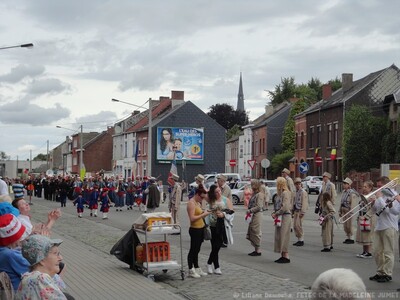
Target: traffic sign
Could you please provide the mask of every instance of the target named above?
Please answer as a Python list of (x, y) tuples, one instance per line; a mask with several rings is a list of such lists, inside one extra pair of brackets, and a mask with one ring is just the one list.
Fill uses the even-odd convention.
[(306, 174), (308, 172), (309, 168), (309, 166), (307, 162), (302, 162), (299, 166), (299, 170), (301, 174)]
[(232, 167), (236, 166), (236, 160), (235, 159), (231, 159), (229, 162), (229, 165)]
[(257, 160), (252, 159), (254, 160), (249, 160), (247, 161), (249, 165), (251, 168), (251, 169), (255, 169), (254, 168), (256, 161)]
[(318, 165), (322, 165), (322, 157), (319, 156), (315, 158), (315, 163)]
[(261, 162), (261, 166), (264, 168), (268, 168), (270, 165), (270, 161), (267, 159), (262, 159)]

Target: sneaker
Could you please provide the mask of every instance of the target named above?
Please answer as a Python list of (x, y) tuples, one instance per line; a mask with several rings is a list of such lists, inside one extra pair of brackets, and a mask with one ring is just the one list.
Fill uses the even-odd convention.
[(369, 277), (369, 280), (376, 281), (381, 278), (382, 275), (375, 274), (374, 276)]
[(325, 248), (320, 251), (322, 252), (329, 252), (332, 250), (328, 248)]
[(261, 252), (258, 252), (254, 251), (248, 254), (250, 256), (261, 256)]
[(199, 268), (195, 268), (196, 273), (200, 275), (201, 276), (207, 276), (207, 272), (206, 274), (199, 266)]
[(363, 255), (362, 253), (360, 257), (363, 258), (372, 258), (373, 257), (371, 253), (364, 253)]
[(290, 259), (283, 257), (281, 257), (277, 260), (274, 261), (277, 263), (290, 263)]
[(384, 282), (388, 282), (392, 280), (392, 277), (387, 275), (381, 275), (383, 276), (379, 276), (381, 277), (376, 280), (376, 281), (381, 283)]
[(218, 268), (214, 270), (214, 274), (221, 275), (222, 275), (221, 269), (219, 268)]
[(193, 268), (189, 270), (189, 277), (195, 278), (199, 278), (202, 277), (198, 274), (196, 272), (194, 268)]
[(356, 257), (363, 258), (363, 256), (367, 253), (365, 252), (364, 252), (360, 254), (355, 255), (358, 256)]
[(211, 264), (207, 264), (207, 273), (209, 274), (213, 274), (213, 272), (214, 274), (213, 269)]

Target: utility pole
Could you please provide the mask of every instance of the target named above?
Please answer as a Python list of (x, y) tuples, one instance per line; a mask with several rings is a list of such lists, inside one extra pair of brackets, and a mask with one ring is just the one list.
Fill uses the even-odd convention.
[(49, 170), (49, 140), (47, 140), (47, 169), (45, 170)]

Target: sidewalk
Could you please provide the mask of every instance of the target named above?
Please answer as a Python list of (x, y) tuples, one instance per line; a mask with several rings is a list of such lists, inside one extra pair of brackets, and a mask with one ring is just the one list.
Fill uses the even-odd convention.
[[(66, 265), (65, 270), (64, 280), (67, 285), (67, 292), (77, 299), (119, 299), (123, 300), (128, 299), (184, 299), (182, 296), (175, 294), (149, 279), (138, 273), (130, 269), (127, 265), (108, 253), (110, 249), (109, 245), (114, 243), (120, 239), (126, 232), (107, 226), (88, 221), (80, 218), (79, 223), (84, 225), (77, 230), (76, 225), (76, 216), (66, 213), (57, 222), (52, 232), (52, 237), (62, 239), (64, 243), (60, 246), (60, 250)], [(44, 200), (35, 198), (34, 203), (31, 207), (32, 217), (34, 223), (41, 221), (44, 222), (47, 218), (47, 212), (54, 203)], [(96, 246), (104, 244), (104, 252), (90, 246), (94, 238), (96, 241)], [(88, 243), (84, 243), (76, 239), (78, 234), (80, 239), (84, 238)]]

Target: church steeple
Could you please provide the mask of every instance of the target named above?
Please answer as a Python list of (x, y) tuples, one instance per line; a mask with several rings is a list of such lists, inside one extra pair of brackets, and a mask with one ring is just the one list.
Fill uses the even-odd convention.
[(239, 89), (238, 96), (237, 107), (237, 111), (245, 111), (244, 106), (244, 98), (242, 82), (242, 74), (240, 71), (240, 78)]

